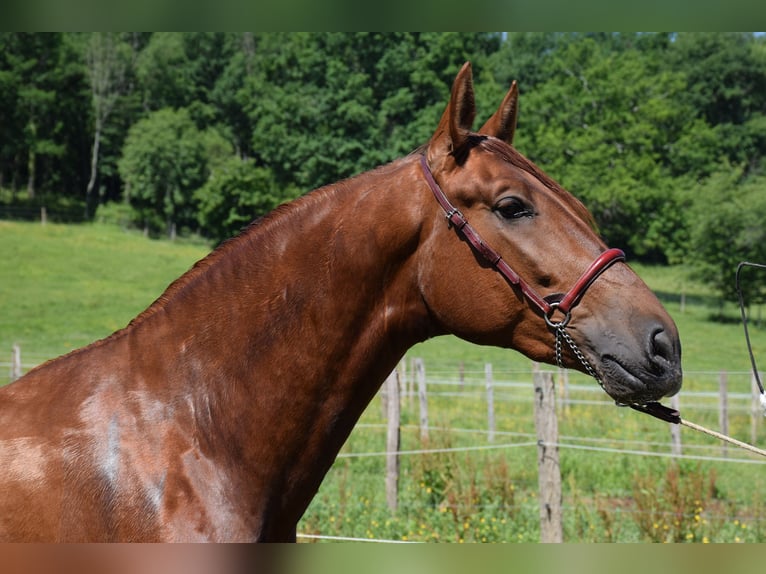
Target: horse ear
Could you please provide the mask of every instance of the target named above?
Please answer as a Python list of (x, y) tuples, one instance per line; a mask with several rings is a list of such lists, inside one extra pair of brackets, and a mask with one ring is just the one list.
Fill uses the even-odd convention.
[(495, 137), (502, 140), (511, 145), (513, 140), (516, 127), (518, 111), (518, 88), (515, 79), (498, 109), (481, 128), (478, 133)]
[(466, 62), (462, 67), (453, 83), (450, 100), (442, 116), (438, 126), (431, 138), (428, 145), (428, 159), (430, 164), (436, 158), (450, 153), (461, 148), (467, 139), (473, 124), (476, 112), (471, 67), (470, 62)]

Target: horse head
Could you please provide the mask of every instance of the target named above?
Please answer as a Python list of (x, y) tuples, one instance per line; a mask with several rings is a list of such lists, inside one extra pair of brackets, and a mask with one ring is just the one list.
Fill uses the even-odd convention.
[(515, 81), (496, 112), (477, 132), (472, 131), (475, 109), (470, 63), (464, 65), (456, 78), (449, 102), (434, 133), (424, 150), (423, 173), (437, 199), (427, 226), (428, 257), (422, 261), (419, 277), (422, 296), (439, 328), (473, 342), (516, 349), (532, 359), (578, 369), (594, 375), (607, 393), (619, 403), (640, 404), (677, 393), (682, 383), (681, 350), (677, 328), (665, 309), (644, 282), (624, 263), (621, 251), (608, 249), (595, 230), (594, 221), (583, 204), (512, 147), (518, 108), (518, 91)]

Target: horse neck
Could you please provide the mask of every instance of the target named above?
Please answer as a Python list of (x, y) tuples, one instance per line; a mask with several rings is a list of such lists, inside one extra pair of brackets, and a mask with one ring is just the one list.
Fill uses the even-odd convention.
[[(417, 292), (415, 255), (423, 215), (413, 188), (419, 184), (412, 160), (406, 159), (340, 183), (320, 189), (280, 209), (219, 248), (169, 288), (159, 301), (135, 321), (140, 326), (156, 316), (163, 323), (162, 338), (167, 341), (169, 327), (186, 349), (195, 342), (216, 353), (235, 355), (234, 348), (245, 363), (265, 368), (284, 353), (292, 365), (306, 355), (315, 366), (318, 357), (337, 358), (339, 363), (348, 363), (355, 349), (380, 353), (392, 348), (397, 356), (414, 343), (428, 336), (424, 310)], [(326, 370), (342, 368), (327, 361)], [(168, 322), (158, 316), (173, 317)]]
[[(419, 178), (415, 160), (408, 158), (367, 174), (316, 191), (279, 211), (210, 255), (180, 285), (172, 286), (163, 306), (140, 323), (162, 323), (159, 341), (146, 340), (146, 347), (176, 345), (173, 372), (182, 373), (186, 384), (203, 389), (221, 421), (232, 421), (224, 431), (249, 442), (242, 455), (253, 458), (254, 468), (264, 457), (280, 459), (284, 465), (302, 462), (321, 478), (370, 399), (409, 346), (430, 336), (428, 315), (416, 286), (417, 248), (426, 195), (415, 191), (426, 184)], [(254, 472), (266, 474), (263, 463)], [(141, 329), (148, 336), (153, 329)]]

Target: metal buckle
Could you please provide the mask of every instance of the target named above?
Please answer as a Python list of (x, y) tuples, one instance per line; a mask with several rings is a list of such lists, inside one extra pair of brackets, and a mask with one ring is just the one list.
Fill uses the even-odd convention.
[[(457, 224), (460, 223), (464, 224), (465, 218), (461, 212), (456, 208), (454, 208), (446, 213), (446, 218), (450, 227), (454, 226), (457, 227)], [(456, 221), (453, 221), (453, 217), (456, 217)]]

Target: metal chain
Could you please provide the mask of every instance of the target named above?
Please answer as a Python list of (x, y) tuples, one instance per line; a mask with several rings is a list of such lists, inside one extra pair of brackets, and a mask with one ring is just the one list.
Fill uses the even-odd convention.
[(605, 385), (592, 366), (567, 332), (563, 326), (558, 326), (555, 330), (555, 352), (557, 365), (561, 368), (564, 368), (562, 354), (562, 348), (561, 339), (565, 340), (575, 356), (584, 367), (587, 373), (597, 381), (603, 390)]

